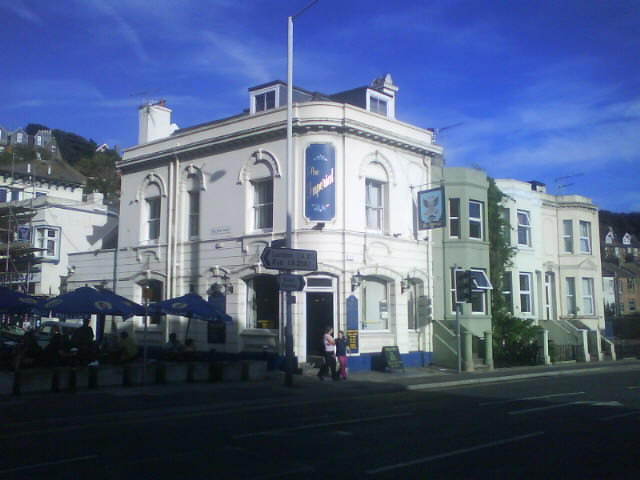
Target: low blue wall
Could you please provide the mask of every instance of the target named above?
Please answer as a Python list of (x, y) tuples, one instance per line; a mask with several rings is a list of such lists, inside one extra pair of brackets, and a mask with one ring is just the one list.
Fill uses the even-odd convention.
[[(384, 358), (381, 352), (377, 353), (365, 353), (358, 356), (352, 356), (348, 357), (348, 367), (350, 372), (370, 370), (384, 370), (385, 366)], [(432, 352), (427, 352), (418, 351), (402, 354), (401, 357), (405, 367), (418, 367), (430, 365), (432, 361)]]

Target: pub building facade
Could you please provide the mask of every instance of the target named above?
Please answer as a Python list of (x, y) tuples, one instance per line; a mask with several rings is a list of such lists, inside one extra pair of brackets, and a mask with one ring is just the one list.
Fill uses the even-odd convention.
[[(283, 292), (278, 289), (277, 271), (266, 268), (260, 257), (266, 247), (281, 245), (285, 235), (287, 175), (293, 176), (291, 248), (317, 251), (317, 270), (294, 272), (305, 276), (305, 289), (293, 294), (292, 316), (295, 354), (299, 362), (306, 362), (322, 352), (322, 335), (326, 325), (347, 332), (352, 346), (351, 369), (369, 369), (384, 346), (397, 346), (405, 365), (430, 364), (433, 350), (431, 314), (435, 296), (444, 296), (433, 286), (433, 236), (420, 229), (417, 220), (418, 192), (441, 186), (443, 149), (434, 142), (433, 131), (395, 120), (397, 90), (389, 74), (363, 87), (327, 96), (294, 87), (293, 122), (293, 169), (287, 172), (286, 149), (286, 83), (277, 81), (249, 89), (249, 108), (241, 115), (182, 129), (171, 123), (171, 111), (162, 101), (139, 108), (139, 144), (126, 150), (118, 167), (123, 174), (118, 249), (76, 256), (78, 285), (95, 282), (112, 270), (117, 293), (143, 303), (142, 287), (151, 286), (152, 300), (172, 298), (192, 291), (222, 306), (234, 321), (222, 327), (192, 320), (189, 332), (199, 350), (226, 352), (284, 352)], [(146, 337), (160, 345), (172, 331), (184, 335), (187, 318), (152, 318)], [(127, 321), (134, 333), (142, 330), (141, 318)]]

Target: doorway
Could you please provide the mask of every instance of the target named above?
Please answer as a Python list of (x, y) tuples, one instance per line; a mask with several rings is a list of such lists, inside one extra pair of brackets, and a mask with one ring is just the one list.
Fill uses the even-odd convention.
[(334, 316), (333, 293), (329, 292), (307, 292), (306, 297), (306, 312), (307, 352), (307, 356), (319, 356), (323, 355), (323, 337), (326, 327), (330, 326), (334, 327)]

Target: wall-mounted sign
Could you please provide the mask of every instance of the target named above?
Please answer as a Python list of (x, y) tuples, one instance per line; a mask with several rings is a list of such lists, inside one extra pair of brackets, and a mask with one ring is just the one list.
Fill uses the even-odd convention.
[(315, 221), (328, 221), (333, 219), (335, 215), (335, 149), (333, 144), (310, 144), (307, 148), (305, 154), (305, 215), (307, 219)]
[(423, 230), (444, 227), (446, 222), (445, 213), (444, 188), (442, 187), (432, 189), (418, 192), (418, 229)]
[(348, 297), (346, 302), (347, 306), (346, 310), (347, 316), (347, 330), (346, 334), (349, 348), (352, 353), (359, 353), (359, 340), (358, 317), (358, 299), (352, 295)]

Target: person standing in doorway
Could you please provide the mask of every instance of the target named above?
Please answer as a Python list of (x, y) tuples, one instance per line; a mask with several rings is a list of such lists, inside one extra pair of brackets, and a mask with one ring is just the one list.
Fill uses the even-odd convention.
[(323, 380), (330, 369), (331, 372), (331, 377), (333, 380), (337, 380), (336, 372), (335, 341), (333, 337), (333, 327), (327, 327), (323, 336), (324, 352), (323, 350), (324, 358), (324, 362), (318, 374), (318, 379)]
[(336, 342), (336, 356), (339, 364), (338, 377), (344, 380), (348, 379), (347, 378), (347, 354), (349, 351), (348, 343), (343, 331), (338, 331), (338, 337), (335, 342)]

